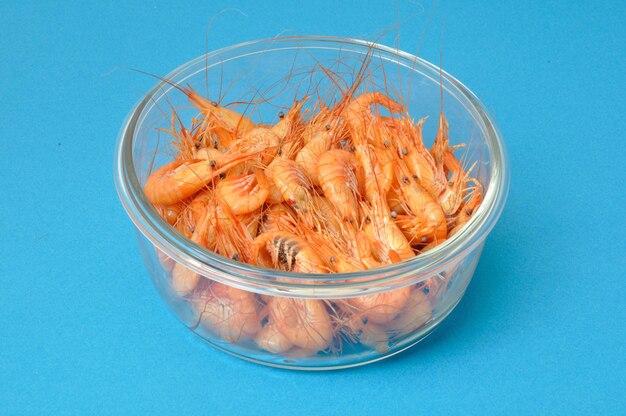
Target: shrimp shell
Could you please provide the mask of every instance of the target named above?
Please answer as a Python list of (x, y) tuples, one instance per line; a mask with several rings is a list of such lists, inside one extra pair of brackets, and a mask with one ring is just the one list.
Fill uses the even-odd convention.
[(238, 215), (252, 213), (261, 207), (269, 195), (269, 187), (268, 182), (262, 170), (258, 169), (253, 173), (229, 177), (219, 182), (216, 187), (216, 195), (220, 197), (230, 208), (234, 214)]
[(311, 299), (303, 299), (279, 297), (272, 297), (268, 303), (268, 308), (271, 320), (275, 323), (277, 329), (282, 334), (294, 345), (307, 351), (314, 352), (325, 350), (329, 347), (334, 337), (331, 319), (322, 301)]
[(280, 270), (302, 273), (319, 274), (328, 272), (328, 270), (314, 248), (303, 239), (294, 234), (278, 231), (280, 232), (269, 232), (259, 235), (254, 241), (252, 248), (253, 257), (259, 265)]
[(381, 324), (386, 324), (392, 321), (402, 310), (409, 298), (411, 291), (411, 287), (404, 287), (379, 294), (357, 297), (348, 299), (347, 302), (357, 310), (362, 316), (366, 317), (374, 323)]
[(231, 342), (237, 342), (253, 338), (260, 329), (260, 322), (257, 310), (257, 302), (254, 294), (221, 283), (213, 282), (210, 286), (194, 296), (192, 306), (198, 317), (198, 323), (212, 331), (219, 337)]
[(358, 222), (359, 218), (358, 202), (360, 193), (359, 183), (363, 183), (363, 173), (362, 168), (354, 156), (349, 152), (337, 149), (328, 151), (320, 156), (318, 164), (318, 177), (325, 196), (334, 206), (344, 220), (353, 220)]
[(265, 171), (269, 170), (274, 183), (281, 194), (284, 200), (291, 204), (295, 209), (302, 210), (306, 210), (310, 207), (312, 197), (311, 193), (312, 185), (309, 179), (299, 165), (295, 161), (287, 159), (277, 159)]

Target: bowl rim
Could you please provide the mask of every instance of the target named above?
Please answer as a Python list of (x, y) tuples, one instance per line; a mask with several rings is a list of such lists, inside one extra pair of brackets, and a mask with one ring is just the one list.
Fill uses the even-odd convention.
[[(309, 35), (277, 37), (244, 42), (209, 52), (187, 62), (170, 72), (164, 79), (171, 80), (181, 76), (200, 62), (206, 63), (223, 55), (256, 46), (269, 45), (256, 53), (264, 53), (285, 48), (286, 43), (291, 48), (314, 48), (315, 44), (340, 51), (346, 46), (362, 48), (359, 52), (372, 51), (385, 55), (385, 59), (394, 58), (394, 63), (406, 65), (413, 71), (421, 70), (423, 75), (441, 77), (444, 88), (459, 100), (459, 95), (471, 105), (467, 109), (481, 128), (485, 138), (492, 167), (488, 186), (483, 201), (470, 220), (459, 232), (434, 248), (413, 258), (381, 268), (348, 273), (320, 274), (309, 274), (281, 271), (240, 263), (212, 252), (190, 241), (163, 220), (146, 198), (134, 168), (133, 149), (135, 134), (141, 115), (152, 104), (155, 95), (167, 90), (165, 82), (160, 82), (132, 108), (120, 131), (114, 160), (114, 177), (118, 195), (127, 213), (139, 231), (157, 248), (176, 261), (204, 276), (246, 290), (286, 294), (297, 297), (325, 297), (340, 290), (343, 296), (353, 296), (379, 292), (421, 281), (446, 270), (450, 263), (468, 253), (482, 243), (502, 213), (509, 189), (509, 167), (507, 151), (499, 131), (485, 107), (475, 94), (454, 77), (430, 62), (401, 50), (365, 40), (342, 37)], [(243, 53), (228, 59), (237, 59), (251, 53)]]

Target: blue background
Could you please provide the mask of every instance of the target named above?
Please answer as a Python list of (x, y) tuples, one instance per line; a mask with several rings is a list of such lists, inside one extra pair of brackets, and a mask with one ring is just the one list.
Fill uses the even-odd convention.
[[(438, 414), (534, 413), (549, 414), (626, 414), (625, 254), (626, 244), (626, 116), (625, 2), (480, 2), (444, 1), (435, 9), (430, 26), (425, 30), (434, 2), (399, 1), (401, 48), (415, 52), (425, 31), (419, 55), (436, 63), (442, 50), (444, 69), (460, 79), (485, 101), (501, 128), (510, 152), (512, 182), (506, 210), (489, 238), (475, 276), (461, 304), (433, 335), (410, 351), (380, 363), (356, 369), (313, 374), (271, 369), (241, 361), (208, 347), (180, 325), (159, 300), (144, 270), (131, 224), (115, 194), (111, 169), (117, 133), (131, 107), (155, 81), (123, 68), (132, 67), (163, 75), (178, 65), (204, 53), (207, 24), (228, 2), (114, 2), (48, 4), (47, 2), (0, 2), (0, 231), (0, 413), (90, 413), (320, 414)], [(297, 3), (296, 1), (236, 2), (243, 14), (231, 11), (219, 15), (209, 33), (209, 50), (248, 40), (284, 34), (322, 34), (374, 38), (397, 20), (395, 2), (323, 1)], [(394, 43), (393, 32), (383, 42)]]

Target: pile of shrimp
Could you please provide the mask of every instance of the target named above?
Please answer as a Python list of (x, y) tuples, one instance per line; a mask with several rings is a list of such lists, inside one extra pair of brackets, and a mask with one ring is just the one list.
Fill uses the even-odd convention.
[[(421, 137), (425, 118), (414, 122), (403, 105), (379, 90), (346, 95), (331, 106), (310, 96), (293, 102), (274, 125), (257, 124), (243, 114), (205, 98), (192, 89), (177, 86), (200, 113), (186, 127), (175, 113), (168, 133), (172, 138), (175, 160), (153, 171), (145, 183), (145, 195), (164, 219), (193, 242), (223, 256), (252, 265), (284, 271), (312, 274), (355, 272), (377, 268), (407, 260), (436, 246), (462, 229), (482, 201), (483, 188), (479, 180), (471, 176), (472, 170), (454, 155), (459, 146), (450, 146), (448, 123), (441, 112), (433, 146), (428, 150)], [(394, 335), (409, 334), (431, 320), (431, 306), (447, 279), (437, 278), (384, 293), (332, 301), (263, 296), (214, 282), (173, 261), (169, 265), (172, 289), (190, 301), (201, 325), (228, 342), (254, 341), (258, 347), (271, 353), (306, 356), (338, 348), (338, 343), (347, 341), (385, 351)]]

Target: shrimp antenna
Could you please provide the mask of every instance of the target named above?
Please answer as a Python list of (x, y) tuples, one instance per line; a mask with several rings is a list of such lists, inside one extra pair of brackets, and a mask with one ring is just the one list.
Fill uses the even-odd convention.
[(134, 68), (127, 68), (128, 70), (140, 73), (154, 78), (159, 80), (164, 83), (169, 85), (175, 88), (181, 92), (187, 95), (188, 94), (188, 90), (176, 83), (168, 79), (149, 72)]

